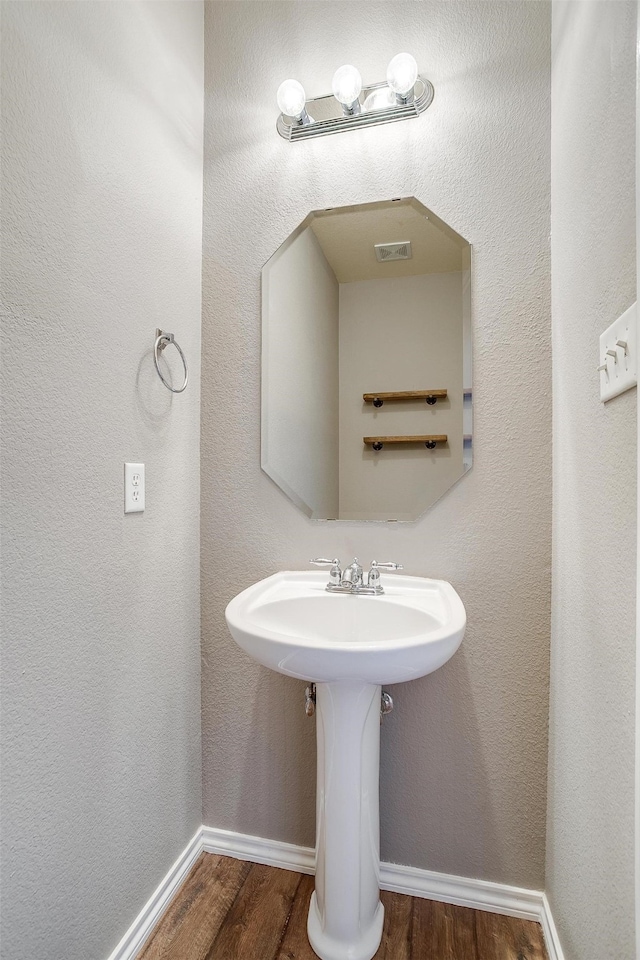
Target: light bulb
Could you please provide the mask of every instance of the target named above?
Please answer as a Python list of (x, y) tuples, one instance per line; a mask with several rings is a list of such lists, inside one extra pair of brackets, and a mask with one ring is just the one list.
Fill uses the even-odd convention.
[(304, 89), (300, 83), (293, 79), (287, 79), (279, 87), (277, 93), (277, 100), (278, 106), (282, 114), (286, 116), (297, 118), (301, 117), (305, 112), (306, 97)]
[(413, 89), (415, 83), (418, 75), (418, 70), (416, 61), (410, 53), (400, 53), (393, 58), (390, 62), (387, 69), (387, 82), (389, 87), (401, 98), (406, 99)]
[(345, 107), (350, 107), (358, 100), (362, 87), (362, 80), (359, 72), (353, 65), (344, 65), (337, 69), (333, 77), (332, 86), (332, 91), (335, 98)]

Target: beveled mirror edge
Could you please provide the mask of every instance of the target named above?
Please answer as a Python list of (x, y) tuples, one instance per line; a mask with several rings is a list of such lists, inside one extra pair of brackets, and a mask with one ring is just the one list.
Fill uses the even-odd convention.
[[(359, 524), (364, 523), (419, 523), (473, 468), (473, 344), (472, 297), (473, 244), (465, 239), (417, 198), (410, 196), (312, 210), (285, 239), (264, 263), (261, 269), (261, 427), (260, 463), (262, 471), (294, 505), (298, 507), (307, 519), (319, 523)], [(268, 462), (268, 438), (265, 412), (266, 404), (268, 356), (265, 341), (266, 309), (268, 298), (264, 293), (269, 284), (264, 270), (276, 255), (283, 253), (310, 225), (314, 218), (330, 214), (338, 210), (342, 212), (373, 209), (391, 203), (406, 203), (416, 208), (424, 208), (429, 212), (429, 220), (458, 245), (466, 262), (463, 266), (463, 369), (469, 369), (468, 383), (463, 384), (465, 402), (469, 393), (468, 410), (470, 432), (469, 454), (466, 460), (463, 449), (463, 465), (461, 474), (417, 516), (406, 517), (399, 514), (396, 518), (387, 516), (345, 519), (326, 517), (314, 517), (314, 510), (292, 488)]]
[(265, 273), (265, 268), (274, 256), (287, 244), (295, 239), (310, 224), (314, 214), (309, 214), (301, 224), (275, 252), (264, 265), (261, 272), (261, 384), (260, 431), (260, 457), (261, 469), (272, 481), (303, 513), (309, 519), (313, 519), (313, 510), (268, 462), (269, 452), (268, 420), (265, 413), (267, 406), (267, 394), (269, 381), (268, 374), (269, 363), (265, 332), (267, 324), (268, 286), (269, 282), (268, 277)]
[[(473, 338), (472, 305), (473, 247), (470, 242), (462, 249), (463, 265), (462, 269), (463, 281), (463, 428), (463, 477), (467, 474), (473, 465), (473, 437), (474, 433), (473, 412)], [(468, 435), (469, 439), (467, 453), (465, 453), (465, 439)], [(465, 427), (465, 421), (468, 421), (468, 433)]]

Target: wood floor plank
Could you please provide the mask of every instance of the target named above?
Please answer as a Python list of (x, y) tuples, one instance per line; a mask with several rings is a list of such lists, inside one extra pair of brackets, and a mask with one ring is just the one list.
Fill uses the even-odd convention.
[(214, 943), (206, 955), (207, 960), (275, 960), (288, 922), (296, 892), (301, 880), (300, 874), (259, 864), (253, 864), (241, 889), (233, 903)]
[(490, 956), (478, 956), (476, 946), (474, 910), (449, 904), (413, 897), (412, 947), (411, 960), (491, 960)]
[(307, 935), (307, 921), (310, 899), (314, 889), (314, 876), (303, 876), (298, 887), (285, 933), (276, 960), (319, 960), (310, 946)]
[(216, 855), (203, 853), (199, 858), (157, 927), (152, 938), (139, 956), (138, 960), (204, 960), (219, 931), (222, 924), (252, 865), (246, 862)]
[(384, 927), (380, 946), (373, 960), (411, 960), (411, 937), (413, 904), (411, 897), (381, 890), (380, 896), (385, 909)]
[[(199, 858), (137, 960), (318, 960), (308, 942), (306, 928), (309, 903), (315, 878), (283, 870), (204, 853)], [(538, 923), (382, 891), (381, 898), (385, 907), (385, 922), (381, 944), (373, 960), (549, 960)]]
[(476, 911), (476, 937), (479, 960), (548, 960), (540, 924), (534, 922), (481, 911)]

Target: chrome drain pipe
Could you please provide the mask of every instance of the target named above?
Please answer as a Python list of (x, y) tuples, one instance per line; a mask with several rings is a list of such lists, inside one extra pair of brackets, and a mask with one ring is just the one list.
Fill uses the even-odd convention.
[(381, 696), (380, 721), (382, 724), (383, 717), (388, 714), (393, 710), (394, 706), (393, 700), (390, 694), (386, 691), (382, 691)]
[[(315, 683), (310, 683), (305, 690), (305, 712), (308, 718), (314, 716), (316, 708), (316, 687)], [(382, 722), (383, 717), (391, 712), (394, 708), (393, 700), (390, 694), (383, 690), (381, 694), (380, 715), (380, 722)]]
[(305, 694), (305, 712), (307, 717), (311, 717), (315, 714), (316, 704), (316, 688), (315, 683), (312, 683), (306, 687)]

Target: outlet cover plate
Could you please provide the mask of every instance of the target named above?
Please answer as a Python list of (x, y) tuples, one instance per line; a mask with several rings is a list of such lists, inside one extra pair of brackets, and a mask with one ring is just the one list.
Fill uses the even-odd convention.
[[(599, 365), (606, 365), (606, 369), (600, 370), (600, 400), (606, 401), (637, 385), (637, 309), (635, 303), (600, 335), (599, 354)], [(617, 345), (617, 341), (624, 341), (627, 345), (626, 349)], [(607, 355), (608, 350), (614, 351), (616, 356)]]
[(125, 514), (137, 512), (143, 512), (145, 508), (145, 467), (144, 463), (124, 463), (124, 510)]

